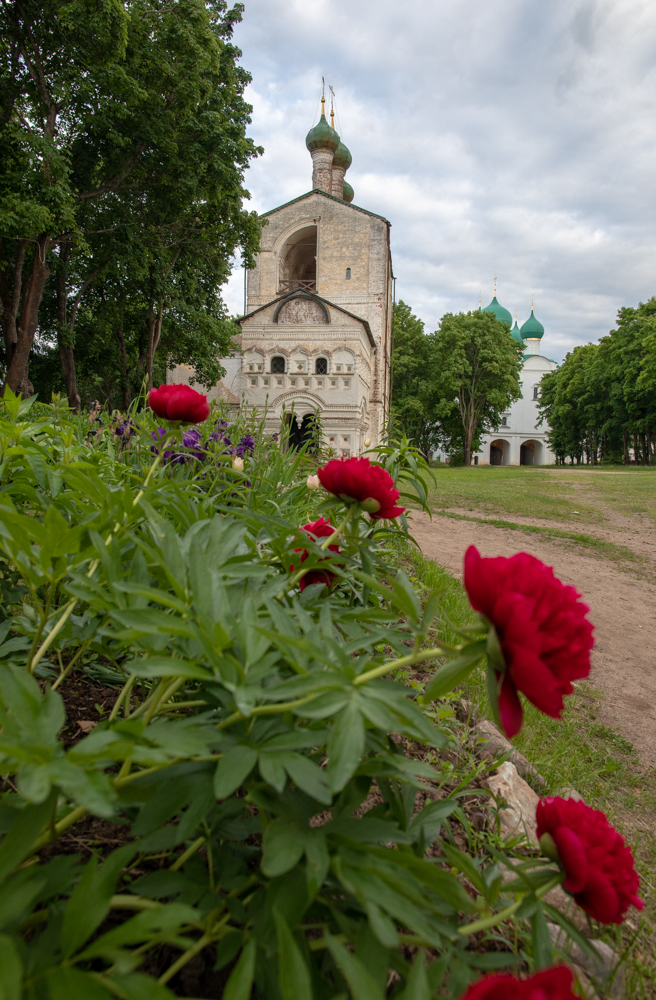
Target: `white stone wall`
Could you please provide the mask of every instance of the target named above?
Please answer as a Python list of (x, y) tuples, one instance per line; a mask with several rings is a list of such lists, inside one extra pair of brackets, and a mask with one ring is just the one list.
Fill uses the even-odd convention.
[[(364, 449), (364, 438), (373, 436), (369, 408), (372, 379), (372, 348), (364, 326), (337, 308), (326, 306), (330, 322), (284, 324), (275, 321), (277, 306), (275, 302), (243, 320), (241, 392), (246, 403), (266, 413), (266, 423), (271, 432), (279, 430), (284, 418), (291, 410), (301, 419), (307, 414), (321, 412), (326, 444), (342, 455), (352, 455)], [(272, 372), (272, 358), (284, 358), (285, 372)], [(326, 360), (327, 373), (316, 373), (317, 359)]]

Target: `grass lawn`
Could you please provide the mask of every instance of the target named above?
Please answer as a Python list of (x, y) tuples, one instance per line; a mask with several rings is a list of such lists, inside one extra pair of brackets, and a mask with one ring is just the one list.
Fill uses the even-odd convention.
[(487, 516), (499, 515), (552, 520), (571, 525), (573, 529), (582, 524), (603, 524), (607, 509), (624, 514), (643, 514), (656, 520), (656, 467), (627, 469), (621, 466), (585, 467), (506, 467), (484, 466), (465, 468), (439, 466), (434, 469), (436, 484), (431, 487), (430, 501), (435, 510), (477, 511)]

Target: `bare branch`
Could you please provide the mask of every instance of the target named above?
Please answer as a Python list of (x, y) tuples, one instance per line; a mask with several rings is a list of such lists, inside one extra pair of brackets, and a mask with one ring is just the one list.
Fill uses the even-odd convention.
[(139, 143), (136, 148), (136, 152), (132, 159), (127, 162), (123, 169), (117, 176), (101, 187), (88, 192), (78, 195), (77, 200), (82, 201), (98, 197), (103, 194), (116, 190), (123, 180), (130, 172), (136, 164), (141, 155), (146, 150), (147, 143)]

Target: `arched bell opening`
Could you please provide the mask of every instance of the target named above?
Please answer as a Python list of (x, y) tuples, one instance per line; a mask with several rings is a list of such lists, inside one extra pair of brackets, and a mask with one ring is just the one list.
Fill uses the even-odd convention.
[(280, 252), (279, 292), (286, 292), (301, 289), (316, 291), (317, 262), (317, 226), (308, 226), (292, 234)]

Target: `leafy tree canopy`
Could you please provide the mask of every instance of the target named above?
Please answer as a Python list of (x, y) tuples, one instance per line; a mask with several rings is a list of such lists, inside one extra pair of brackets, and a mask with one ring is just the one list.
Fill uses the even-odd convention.
[(80, 0), (76, 3), (27, 1), (0, 6), (1, 96), (0, 277), (7, 384), (30, 392), (29, 358), (37, 328), (46, 343), (56, 344), (70, 405), (79, 405), (75, 361), (75, 326), (85, 316), (85, 352), (106, 364), (109, 343), (112, 366), (126, 396), (145, 375), (151, 382), (158, 348), (164, 367), (181, 359), (198, 366), (205, 381), (218, 373), (213, 357), (229, 351), (232, 329), (216, 293), (238, 253), (249, 264), (260, 240), (257, 214), (244, 211), (243, 173), (251, 158), (259, 152), (245, 133), (251, 110), (242, 97), (250, 76), (236, 63), (240, 53), (230, 41), (234, 23), (241, 18), (242, 5), (229, 9), (225, 0), (175, 0), (165, 6), (153, 0)]
[(473, 451), (477, 449), (482, 434), (499, 426), (502, 412), (515, 400), (521, 397), (520, 373), (522, 365), (522, 349), (510, 335), (509, 328), (495, 319), (493, 315), (482, 311), (444, 315), (438, 331), (425, 335), (424, 325), (401, 300), (395, 308), (393, 364), (393, 414), (406, 433), (414, 438), (426, 455), (441, 445), (452, 454), (462, 454), (466, 464), (470, 464)]
[(602, 460), (630, 462), (632, 450), (635, 462), (653, 463), (656, 434), (656, 297), (636, 308), (626, 307), (619, 309), (617, 327), (595, 344), (579, 346), (569, 353), (560, 367), (542, 379), (540, 410), (549, 427), (549, 442), (559, 461), (582, 461), (584, 457), (592, 463)]
[(511, 337), (509, 327), (495, 319), (492, 314), (480, 310), (472, 312), (445, 315), (435, 336), (436, 367), (439, 374), (439, 395), (438, 414), (442, 420), (452, 420), (456, 412), (460, 418), (465, 465), (471, 464), (472, 452), (482, 433), (499, 427), (502, 412), (514, 401), (521, 398), (520, 374), (523, 361), (523, 348)]

